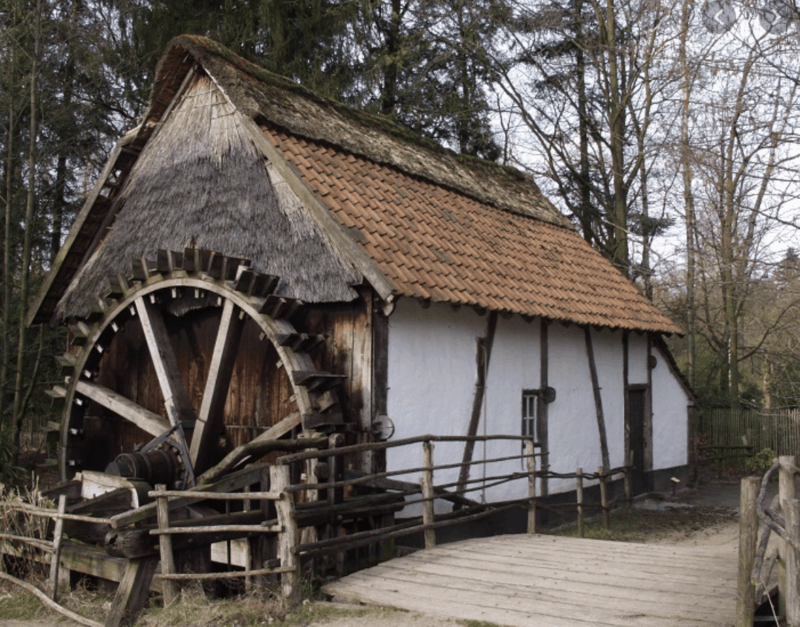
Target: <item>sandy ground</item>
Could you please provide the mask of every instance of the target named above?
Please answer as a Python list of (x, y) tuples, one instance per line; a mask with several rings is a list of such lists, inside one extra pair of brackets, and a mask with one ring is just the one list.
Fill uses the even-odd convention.
[[(695, 490), (684, 490), (678, 493), (678, 499), (641, 499), (636, 506), (643, 510), (677, 515), (679, 509), (688, 513), (700, 506), (719, 515), (704, 518), (695, 525), (681, 525), (680, 529), (665, 529), (644, 537), (642, 541), (666, 544), (695, 545), (715, 548), (724, 553), (736, 553), (738, 545), (738, 527), (739, 481), (730, 480), (710, 482)], [(380, 608), (331, 603), (317, 602), (308, 619), (299, 619), (292, 623), (301, 627), (463, 627), (463, 623), (389, 608)], [(0, 627), (49, 627), (53, 625), (72, 627), (78, 624), (67, 620), (59, 622), (57, 618), (49, 620), (21, 621), (0, 619)], [(264, 621), (277, 627), (283, 623)], [(322, 614), (326, 618), (314, 618), (313, 614)], [(232, 622), (228, 627), (239, 627), (238, 623)]]

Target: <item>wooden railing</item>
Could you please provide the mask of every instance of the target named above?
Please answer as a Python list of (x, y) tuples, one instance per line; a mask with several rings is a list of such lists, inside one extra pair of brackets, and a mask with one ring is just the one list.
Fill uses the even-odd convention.
[[(436, 531), (441, 528), (476, 520), (493, 514), (522, 506), (527, 507), (535, 502), (535, 472), (536, 444), (528, 437), (495, 435), (487, 436), (439, 436), (428, 435), (388, 442), (361, 444), (309, 451), (285, 456), (275, 462), (281, 465), (305, 463), (312, 467), (325, 463), (328, 480), (316, 483), (311, 482), (290, 486), (287, 491), (294, 493), (312, 491), (326, 495), (326, 507), (335, 514), (342, 511), (344, 490), (362, 487), (389, 491), (402, 498), (397, 509), (421, 504), (423, 514), (383, 528), (340, 535), (336, 521), (332, 522), (323, 539), (299, 544), (294, 550), (300, 555), (309, 557), (342, 552), (396, 538), (422, 533), (426, 547), (436, 546)], [(483, 474), (478, 478), (435, 484), (435, 477), (440, 471), (458, 469), (464, 466), (464, 462), (436, 464), (434, 460), (435, 443), (491, 442), (502, 441), (518, 443), (525, 447), (521, 454), (485, 458), (467, 463), (470, 467), (481, 465), (484, 469), (506, 461), (523, 461), (525, 470), (518, 472), (502, 472), (498, 474)], [(399, 470), (365, 474), (345, 471), (343, 462), (346, 456), (413, 445), (422, 445), (423, 465)], [(525, 497), (489, 504), (470, 499), (467, 495), (513, 481), (525, 482)], [(437, 501), (448, 501), (454, 506), (451, 512), (437, 513), (433, 503)], [(416, 473), (421, 475), (418, 483), (393, 478)], [(529, 518), (529, 529), (535, 528), (535, 508)]]
[[(298, 533), (294, 508), (294, 500), (289, 491), (289, 467), (273, 465), (270, 469), (270, 490), (257, 492), (214, 492), (192, 491), (168, 491), (164, 485), (159, 485), (148, 495), (156, 501), (158, 528), (150, 530), (150, 534), (158, 536), (162, 579), (165, 606), (170, 604), (179, 596), (178, 581), (193, 581), (214, 579), (249, 578), (266, 575), (280, 574), (283, 594), (291, 603), (299, 599), (300, 577), (299, 562), (293, 549)], [(217, 573), (177, 573), (171, 536), (181, 534), (232, 534), (239, 533), (248, 535), (265, 534), (279, 534), (279, 564), (255, 569)], [(244, 501), (274, 501), (277, 514), (277, 524), (266, 519), (256, 524), (229, 524), (194, 526), (170, 526), (169, 501), (180, 498), (198, 498), (203, 500)]]
[[(577, 468), (574, 473), (559, 473), (547, 471), (536, 472), (537, 476), (558, 479), (575, 479), (576, 484), (576, 504), (564, 504), (562, 508), (575, 509), (577, 516), (577, 536), (583, 538), (585, 534), (586, 511), (600, 509), (604, 528), (608, 530), (610, 526), (610, 513), (618, 503), (623, 502), (628, 507), (632, 507), (632, 468), (628, 466), (622, 466), (607, 470), (600, 466), (596, 473), (585, 473), (582, 468)], [(598, 480), (600, 495), (600, 502), (595, 504), (587, 503), (584, 497), (584, 482)], [(621, 476), (623, 478), (624, 492), (614, 499), (609, 499), (608, 483)], [(559, 508), (551, 505), (547, 509), (555, 509)], [(533, 501), (534, 510), (537, 502)]]
[[(300, 598), (301, 561), (316, 560), (343, 573), (346, 560), (368, 549), (370, 560), (377, 561), (376, 551), (391, 545), (394, 539), (420, 534), (427, 549), (436, 545), (439, 530), (518, 508), (528, 508), (527, 532), (536, 533), (537, 509), (554, 507), (537, 497), (537, 478), (573, 478), (576, 482), (576, 501), (579, 535), (583, 535), (585, 511), (598, 506), (608, 527), (610, 509), (622, 498), (631, 503), (629, 467), (563, 474), (536, 469), (537, 445), (531, 438), (504, 435), (470, 436), (422, 436), (392, 441), (344, 446), (342, 434), (334, 434), (326, 441), (317, 437), (306, 450), (284, 455), (272, 463), (258, 463), (209, 479), (206, 483), (187, 490), (168, 490), (161, 484), (148, 493), (154, 502), (105, 518), (64, 514), (65, 496), (60, 497), (60, 510), (39, 510), (20, 504), (32, 513), (60, 521), (77, 520), (107, 525), (112, 531), (104, 535), (108, 553), (129, 560), (106, 624), (117, 626), (145, 600), (158, 561), (161, 565), (160, 579), (166, 605), (177, 597), (179, 581), (231, 578), (279, 577), (283, 595), (291, 601)], [(177, 572), (175, 554), (189, 548), (266, 535), (277, 538), (277, 556), (242, 570), (219, 572)], [(402, 447), (421, 450), (421, 466), (366, 474), (347, 468), (356, 456)], [(436, 445), (451, 446), (469, 442), (501, 443), (503, 452), (518, 450), (516, 454), (482, 458), (469, 462), (436, 462)], [(225, 514), (196, 519), (178, 519), (175, 510), (210, 501), (225, 501)], [(486, 491), (515, 481), (519, 484), (510, 495), (518, 497), (499, 502), (483, 503)], [(58, 523), (53, 546), (40, 539), (30, 542), (53, 553), (53, 590), (57, 591), (58, 549), (61, 533)], [(598, 481), (601, 503), (592, 505), (584, 500), (584, 484), (589, 481)], [(625, 494), (613, 500), (608, 498), (608, 481), (624, 476)], [(480, 467), (480, 475), (468, 478), (457, 470)], [(440, 479), (445, 472), (453, 475), (453, 481)], [(400, 519), (394, 515), (402, 511), (409, 517)], [(369, 521), (372, 528), (364, 529), (363, 521)]]
[[(782, 456), (776, 459), (763, 478), (747, 477), (741, 480), (739, 546), (739, 561), (736, 627), (752, 627), (756, 598), (764, 593), (769, 593), (768, 586), (772, 569), (778, 563), (778, 604), (772, 608), (775, 622), (791, 627), (800, 627), (800, 501), (796, 500), (795, 479), (800, 471), (796, 465), (794, 456)], [(767, 488), (773, 475), (778, 471), (778, 492), (769, 505), (765, 505)], [(777, 555), (771, 560), (766, 559), (766, 550), (772, 533), (777, 534), (780, 539)], [(759, 526), (762, 530), (759, 541)]]

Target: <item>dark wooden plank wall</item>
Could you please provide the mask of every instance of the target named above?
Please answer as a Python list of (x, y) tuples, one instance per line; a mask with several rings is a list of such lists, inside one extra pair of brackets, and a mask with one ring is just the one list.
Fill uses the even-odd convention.
[[(337, 390), (348, 430), (348, 439), (351, 443), (370, 441), (370, 426), (375, 413), (386, 412), (386, 347), (388, 326), (385, 317), (375, 303), (371, 289), (363, 288), (358, 299), (348, 303), (306, 305), (292, 320), (299, 332), (326, 334), (328, 340), (310, 352), (318, 370), (347, 376)], [(226, 419), (225, 450), (247, 442), (284, 417), (297, 410), (287, 372), (280, 366), (278, 354), (267, 339), (259, 339), (260, 331), (255, 323), (249, 320), (244, 329), (225, 407)], [(101, 358), (97, 381), (151, 411), (165, 415), (161, 392), (138, 319), (134, 317), (124, 322)], [(194, 411), (199, 411), (218, 325), (219, 308), (213, 307), (188, 312), (180, 317), (164, 314), (165, 323), (176, 351), (182, 379), (186, 383)], [(151, 438), (137, 427), (91, 402), (84, 415), (83, 468), (101, 470), (120, 453), (132, 451), (135, 444), (148, 442)], [(348, 466), (374, 471), (384, 463), (370, 455), (349, 461)], [(224, 451), (220, 449), (216, 456), (221, 457)]]
[[(359, 298), (349, 303), (339, 303), (306, 307), (297, 326), (311, 333), (321, 333), (327, 336), (324, 349), (313, 355), (317, 368), (324, 371), (345, 375), (345, 379), (337, 391), (345, 419), (350, 425), (348, 432), (348, 443), (358, 443), (371, 441), (370, 427), (376, 411), (385, 411), (386, 381), (386, 370), (385, 348), (387, 333), (376, 332), (376, 327), (384, 328), (386, 321), (377, 304), (378, 300), (370, 288), (361, 288), (359, 292)], [(349, 467), (372, 472), (384, 462), (368, 454), (347, 461)]]
[[(230, 449), (248, 441), (297, 409), (287, 374), (278, 364), (278, 354), (268, 340), (259, 338), (260, 330), (254, 322), (248, 321), (244, 329), (225, 407), (226, 420), (225, 449)], [(99, 383), (116, 391), (149, 410), (165, 415), (162, 396), (141, 328), (136, 317), (128, 320), (114, 338), (100, 363)], [(213, 308), (190, 312), (179, 318), (165, 314), (165, 323), (176, 350), (182, 379), (186, 383), (194, 411), (199, 412), (218, 325), (219, 309)], [(150, 437), (135, 426), (92, 403), (87, 409), (84, 420), (85, 437), (84, 468), (101, 469), (119, 453), (133, 451), (134, 444), (150, 441)], [(103, 443), (99, 447), (89, 443)]]

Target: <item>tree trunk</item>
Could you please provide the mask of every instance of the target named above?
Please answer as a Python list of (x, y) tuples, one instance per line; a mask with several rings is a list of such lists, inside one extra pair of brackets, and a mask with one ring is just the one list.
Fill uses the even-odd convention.
[(35, 196), (36, 144), (38, 129), (37, 104), (37, 80), (40, 40), (41, 2), (37, 0), (35, 23), (34, 50), (31, 61), (30, 80), (30, 119), (28, 169), (28, 185), (26, 201), (25, 226), (21, 265), (20, 296), (21, 311), (19, 316), (17, 353), (13, 411), (13, 439), (15, 451), (19, 453), (21, 431), (24, 418), (23, 389), (24, 385), (25, 349), (26, 334), (25, 315), (28, 303), (30, 284), (30, 267), (31, 263)]
[(627, 224), (628, 213), (627, 200), (627, 188), (624, 177), (624, 148), (625, 130), (624, 105), (621, 100), (620, 71), (616, 37), (616, 11), (614, 0), (607, 0), (601, 36), (603, 37), (608, 66), (608, 96), (607, 111), (610, 133), (609, 143), (612, 160), (613, 200), (613, 212), (610, 218), (614, 231), (612, 241), (611, 260), (627, 277), (629, 273), (629, 264)]
[[(6, 402), (6, 385), (9, 374), (8, 367), (10, 356), (9, 336), (11, 297), (11, 216), (13, 208), (14, 186), (14, 170), (16, 162), (14, 150), (17, 127), (15, 120), (14, 94), (13, 88), (8, 90), (8, 126), (6, 168), (6, 178), (3, 253), (3, 295), (2, 328), (2, 364), (0, 364), (0, 426), (4, 421)], [(16, 63), (15, 49), (12, 45), (10, 52), (11, 58), (10, 84), (14, 86)]]
[(695, 220), (694, 199), (692, 187), (692, 168), (689, 129), (691, 83), (687, 59), (687, 41), (691, 8), (690, 3), (685, 2), (682, 6), (679, 58), (681, 73), (682, 107), (681, 114), (681, 128), (680, 165), (682, 174), (685, 215), (687, 265), (686, 274), (687, 306), (687, 374), (690, 386), (695, 386), (695, 358), (696, 354), (695, 341), (696, 332), (695, 275)]

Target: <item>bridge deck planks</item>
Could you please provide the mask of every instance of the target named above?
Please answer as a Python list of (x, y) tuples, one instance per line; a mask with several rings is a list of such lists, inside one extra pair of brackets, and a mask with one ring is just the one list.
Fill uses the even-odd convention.
[(322, 592), (342, 599), (389, 606), (451, 618), (477, 620), (519, 627), (659, 626), (718, 627), (734, 624), (736, 600), (736, 553), (704, 548), (612, 542), (536, 535), (510, 535), (452, 543), (398, 558), (325, 585)]

